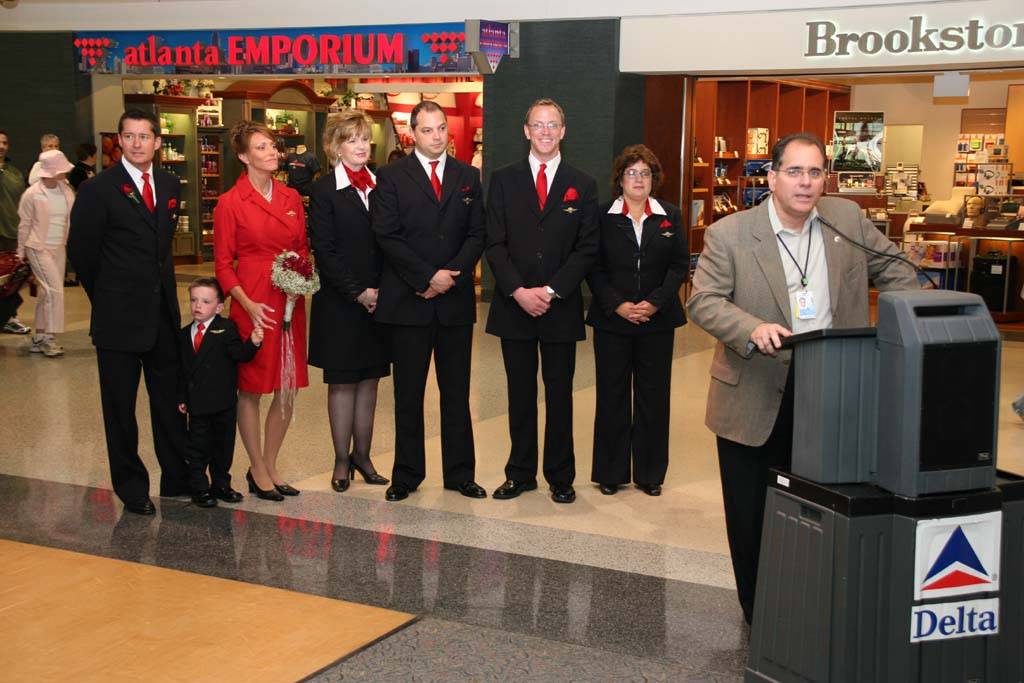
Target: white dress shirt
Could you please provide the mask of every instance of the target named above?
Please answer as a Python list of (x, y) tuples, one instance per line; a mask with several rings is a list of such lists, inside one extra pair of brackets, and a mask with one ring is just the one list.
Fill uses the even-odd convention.
[[(121, 162), (128, 172), (136, 186), (140, 194), (140, 202), (144, 203), (143, 197), (144, 195), (142, 175), (142, 171), (138, 170), (135, 166), (128, 162), (126, 158), (122, 156)], [(157, 197), (155, 189), (155, 183), (153, 173), (153, 166), (151, 162), (149, 169), (146, 171), (149, 175), (148, 181), (150, 186), (153, 191), (154, 206), (156, 206)]]
[(195, 339), (198, 329), (198, 325), (202, 322), (203, 328), (204, 339), (209, 330), (210, 325), (216, 315), (215, 315), (205, 321), (204, 321), (194, 321), (190, 328), (191, 338), (193, 349), (195, 348)]
[(541, 162), (546, 164), (545, 171), (547, 181), (548, 191), (552, 186), (555, 175), (561, 160), (560, 153), (550, 160), (545, 162), (538, 159), (531, 153), (528, 157), (535, 188)]
[(414, 154), (421, 164), (429, 180), (431, 173), (431, 161), (437, 161), (436, 174), (439, 180), (443, 183), (443, 176), (447, 154), (442, 154), (438, 159), (432, 160), (423, 155), (418, 149), (414, 149)]
[[(792, 333), (797, 334), (819, 329), (831, 328), (832, 320), (828, 272), (822, 229), (817, 220), (817, 210), (813, 209), (799, 233), (784, 227), (775, 208), (774, 198), (768, 197), (769, 219), (774, 232), (788, 287), (792, 325)], [(816, 318), (801, 320), (797, 314), (795, 302), (796, 295), (806, 290), (813, 292)], [(808, 264), (806, 273), (808, 283), (805, 288), (801, 283), (800, 269), (804, 267), (805, 259)]]

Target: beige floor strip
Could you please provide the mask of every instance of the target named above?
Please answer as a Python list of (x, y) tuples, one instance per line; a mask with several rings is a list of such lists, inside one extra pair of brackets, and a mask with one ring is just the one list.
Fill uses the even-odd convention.
[(0, 540), (0, 637), (4, 681), (297, 681), (413, 620), (413, 615), (305, 594), (66, 551)]

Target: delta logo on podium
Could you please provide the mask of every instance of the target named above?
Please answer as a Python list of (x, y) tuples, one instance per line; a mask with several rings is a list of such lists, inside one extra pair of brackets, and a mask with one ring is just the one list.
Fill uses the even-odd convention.
[(915, 566), (915, 601), (987, 592), (999, 591), (999, 574), (1002, 519), (1000, 511), (963, 517), (918, 521)]
[[(1001, 511), (976, 515), (919, 521), (916, 532), (914, 601), (933, 600), (972, 594), (998, 592), (1002, 522)], [(911, 606), (910, 642), (915, 643), (934, 640), (995, 635), (999, 629), (999, 601), (997, 596), (964, 601), (928, 602)]]

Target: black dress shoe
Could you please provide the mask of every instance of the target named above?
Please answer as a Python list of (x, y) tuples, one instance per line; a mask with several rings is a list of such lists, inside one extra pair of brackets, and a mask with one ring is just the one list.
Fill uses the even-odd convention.
[(227, 503), (237, 503), (243, 501), (243, 495), (229, 486), (227, 487), (211, 487), (210, 493), (214, 498)]
[(192, 494), (191, 499), (193, 504), (199, 507), (208, 508), (217, 506), (217, 499), (212, 494), (210, 490), (207, 490)]
[(255, 493), (259, 499), (280, 502), (284, 500), (284, 496), (281, 494), (274, 488), (267, 490), (262, 490), (257, 486), (250, 470), (246, 472), (246, 477), (249, 487), (249, 493)]
[(375, 471), (368, 457), (366, 459), (366, 467), (359, 464), (356, 459), (354, 452), (351, 457), (352, 467), (359, 472), (366, 484), (377, 485), (389, 484), (389, 480)]
[(605, 495), (614, 495), (618, 490), (618, 484), (599, 484), (598, 487), (601, 493)]
[(574, 489), (571, 485), (551, 485), (550, 488), (552, 500), (557, 503), (571, 503), (575, 501), (576, 495)]
[(125, 502), (125, 510), (132, 513), (142, 515), (153, 515), (156, 513), (156, 509), (152, 501), (148, 498), (143, 501), (129, 503)]
[(298, 496), (301, 492), (287, 483), (282, 484), (275, 484), (274, 487), (277, 492), (285, 496)]
[(445, 486), (444, 489), (459, 491), (463, 496), (478, 499), (487, 497), (486, 491), (475, 482), (471, 480), (468, 480), (457, 486)]
[(350, 478), (353, 476), (350, 468), (345, 477), (339, 479), (331, 478), (331, 486), (334, 491), (339, 492), (344, 492), (348, 489), (352, 479)]
[(637, 487), (639, 488), (645, 493), (650, 496), (660, 496), (662, 491), (662, 486), (659, 484), (639, 484), (638, 482)]
[(493, 492), (492, 496), (497, 499), (511, 499), (517, 497), (526, 491), (534, 490), (538, 487), (536, 481), (518, 482), (508, 479), (497, 489)]
[(392, 484), (386, 491), (385, 500), (391, 502), (396, 502), (408, 498), (410, 490), (400, 484)]

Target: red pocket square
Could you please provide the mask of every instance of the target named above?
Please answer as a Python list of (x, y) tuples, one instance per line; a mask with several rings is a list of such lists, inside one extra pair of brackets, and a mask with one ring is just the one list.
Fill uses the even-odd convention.
[(668, 219), (664, 219), (659, 226), (661, 230), (665, 230), (671, 228), (672, 224)]
[(461, 188), (461, 192), (465, 193), (469, 193), (471, 191), (471, 187), (469, 186), (464, 186)]
[(174, 198), (170, 198), (168, 201), (168, 210), (173, 210), (176, 208), (177, 204), (177, 200)]
[(566, 190), (562, 200), (564, 202), (570, 202), (579, 199), (578, 193), (574, 187), (571, 187)]

